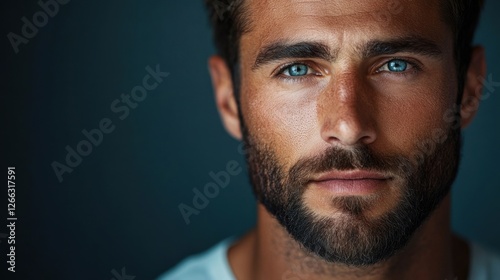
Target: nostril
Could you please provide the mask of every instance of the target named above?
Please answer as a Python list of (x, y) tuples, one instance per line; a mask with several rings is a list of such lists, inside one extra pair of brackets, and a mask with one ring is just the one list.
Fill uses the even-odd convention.
[(353, 118), (352, 116), (349, 118), (340, 118), (335, 121), (327, 121), (323, 126), (321, 131), (321, 135), (324, 141), (330, 144), (340, 144), (344, 146), (354, 146), (360, 144), (368, 144), (373, 143), (376, 139), (376, 134), (374, 129), (370, 122), (363, 122), (358, 118)]

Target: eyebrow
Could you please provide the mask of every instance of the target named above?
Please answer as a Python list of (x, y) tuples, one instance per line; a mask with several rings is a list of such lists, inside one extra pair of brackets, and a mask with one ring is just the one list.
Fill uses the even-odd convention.
[[(317, 58), (329, 61), (334, 61), (337, 56), (338, 50), (333, 50), (326, 44), (319, 42), (301, 42), (292, 44), (288, 44), (284, 42), (277, 42), (264, 47), (259, 52), (251, 70), (256, 70), (262, 66), (281, 59), (300, 58)], [(428, 39), (418, 36), (410, 36), (387, 40), (373, 40), (359, 47), (354, 48), (365, 58), (368, 58), (383, 55), (388, 55), (403, 52), (418, 54), (431, 57), (438, 57), (443, 53), (438, 44)]]
[(440, 56), (443, 53), (441, 49), (438, 44), (428, 39), (418, 36), (411, 36), (394, 39), (388, 41), (378, 40), (374, 40), (369, 42), (362, 47), (362, 51), (363, 57), (373, 57), (383, 55), (393, 54), (401, 52), (405, 52), (423, 55), (425, 56), (436, 57)]
[(326, 45), (322, 43), (318, 42), (301, 42), (293, 44), (287, 44), (283, 42), (279, 42), (271, 44), (265, 47), (259, 52), (252, 68), (253, 71), (264, 65), (278, 60), (292, 58), (318, 58), (330, 61), (334, 60), (334, 55), (331, 54), (330, 48)]

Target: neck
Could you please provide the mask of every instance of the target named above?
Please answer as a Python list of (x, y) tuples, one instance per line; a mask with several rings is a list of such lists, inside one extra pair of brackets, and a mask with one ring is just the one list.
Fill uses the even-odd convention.
[(229, 249), (229, 260), (237, 279), (346, 279), (353, 279), (353, 275), (360, 279), (442, 279), (467, 279), (468, 252), (466, 243), (457, 238), (453, 237), (450, 227), (450, 196), (448, 195), (439, 206), (414, 234), (408, 244), (393, 256), (385, 261), (372, 266), (356, 267), (327, 262), (315, 255), (303, 249), (266, 210), (262, 205), (258, 205), (258, 218), (257, 227), (249, 233)]

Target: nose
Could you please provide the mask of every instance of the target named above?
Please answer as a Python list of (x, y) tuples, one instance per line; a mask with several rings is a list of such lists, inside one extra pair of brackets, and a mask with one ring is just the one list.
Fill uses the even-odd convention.
[(362, 144), (366, 145), (374, 142), (377, 137), (375, 125), (375, 113), (376, 111), (373, 94), (370, 96), (370, 89), (356, 74), (350, 73), (346, 73), (339, 77), (333, 79), (327, 89), (322, 92), (318, 100), (317, 108), (319, 123), (320, 121), (321, 136), (324, 141), (333, 145), (350, 146), (354, 146)]

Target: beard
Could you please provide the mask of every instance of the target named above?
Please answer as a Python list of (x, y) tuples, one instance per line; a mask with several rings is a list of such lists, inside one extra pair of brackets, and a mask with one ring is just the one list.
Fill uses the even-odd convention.
[[(272, 148), (259, 142), (249, 134), (243, 123), (243, 135), (250, 178), (256, 198), (290, 235), (296, 241), (309, 251), (328, 262), (337, 263), (353, 266), (362, 266), (373, 265), (389, 258), (406, 245), (416, 230), (437, 207), (450, 190), (457, 173), (460, 158), (461, 138), (459, 129), (449, 129), (444, 141), (432, 141), (409, 156), (376, 154), (371, 148), (365, 145), (360, 145), (348, 150), (333, 146), (325, 150), (322, 154), (297, 161), (292, 167), (285, 169), (280, 163)], [(394, 179), (398, 200), (395, 206), (377, 217), (368, 217), (368, 210), (376, 205), (376, 196), (337, 196), (330, 199), (329, 203), (344, 215), (320, 216), (307, 206), (304, 201), (304, 193), (309, 186), (312, 175), (333, 170), (345, 170), (362, 169), (376, 171), (391, 175)]]

